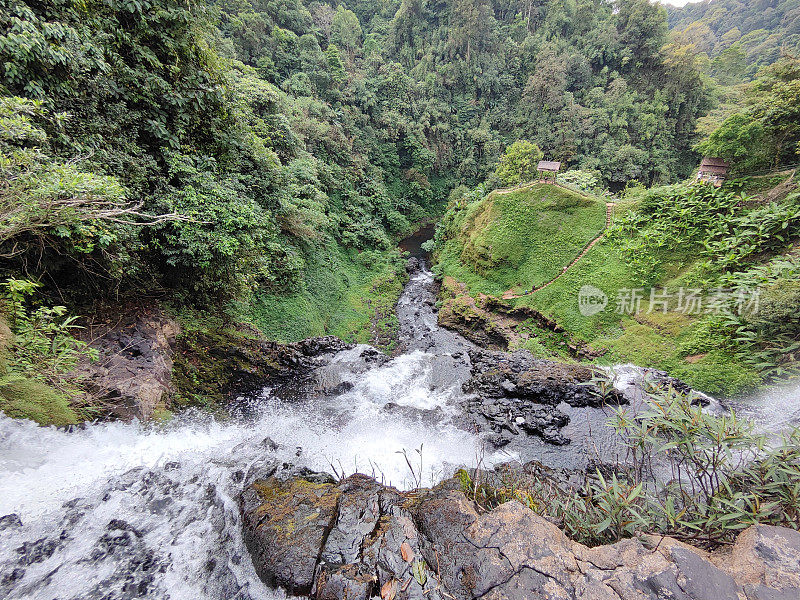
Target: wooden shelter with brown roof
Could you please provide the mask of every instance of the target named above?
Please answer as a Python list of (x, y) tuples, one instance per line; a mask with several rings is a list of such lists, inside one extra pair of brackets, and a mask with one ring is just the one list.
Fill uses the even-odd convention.
[(561, 169), (561, 162), (541, 160), (537, 165), (537, 169), (540, 179), (550, 179), (555, 180), (557, 172)]
[(709, 183), (717, 187), (721, 186), (727, 177), (730, 166), (728, 162), (721, 158), (715, 157), (703, 157), (698, 171), (697, 180), (704, 183)]

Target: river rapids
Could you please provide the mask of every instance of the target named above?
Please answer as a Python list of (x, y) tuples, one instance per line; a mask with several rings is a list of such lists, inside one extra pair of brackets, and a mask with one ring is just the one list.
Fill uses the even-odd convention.
[[(501, 461), (537, 459), (553, 466), (583, 465), (590, 456), (613, 454), (618, 448), (605, 422), (609, 416), (604, 410), (561, 407), (572, 419), (564, 431), (573, 443), (559, 448), (531, 438), (498, 451), (487, 451), (481, 435), (464, 426), (459, 416), (464, 397), (460, 386), (469, 376), (468, 341), (437, 326), (432, 274), (425, 267), (413, 273), (397, 306), (402, 354), (387, 362), (370, 360), (375, 351), (364, 345), (327, 357), (315, 374), (320, 389), (337, 391), (286, 400), (267, 388), (236, 403), (237, 410), (223, 421), (198, 413), (184, 413), (162, 427), (118, 422), (89, 425), (70, 432), (0, 416), (0, 598), (41, 600), (109, 600), (140, 598), (183, 600), (284, 598), (280, 591), (269, 589), (259, 580), (242, 541), (237, 496), (249, 474), (270, 459), (343, 475), (362, 472), (404, 489), (431, 484), (451, 475), (460, 466), (490, 465)], [(800, 420), (796, 388), (742, 406), (759, 420), (786, 423)]]

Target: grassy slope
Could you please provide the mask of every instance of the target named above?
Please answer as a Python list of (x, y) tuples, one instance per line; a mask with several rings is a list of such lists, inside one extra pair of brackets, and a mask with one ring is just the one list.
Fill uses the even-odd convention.
[(258, 294), (244, 313), (255, 323), (267, 338), (285, 342), (295, 341), (313, 336), (335, 335), (349, 341), (376, 343), (391, 351), (393, 333), (397, 326), (394, 308), (405, 280), (405, 273), (395, 251), (363, 253), (360, 257), (356, 252), (346, 250), (332, 243), (319, 248), (309, 261), (304, 274), (304, 283), (292, 294)]
[(603, 228), (605, 220), (605, 203), (552, 185), (538, 184), (522, 190), (503, 194), (495, 192), (469, 207), (456, 237), (447, 242), (439, 257), (440, 263), (448, 274), (468, 283), (471, 290), (494, 294), (519, 286), (526, 289), (543, 284), (557, 275)]
[[(598, 362), (608, 364), (629, 362), (664, 369), (699, 389), (713, 394), (728, 395), (753, 387), (759, 380), (756, 372), (715, 348), (713, 333), (704, 328), (701, 317), (672, 312), (647, 314), (648, 301), (643, 302), (640, 314), (633, 316), (617, 313), (615, 299), (619, 288), (651, 287), (680, 287), (683, 275), (692, 269), (695, 257), (681, 253), (680, 248), (658, 257), (663, 266), (654, 282), (641, 282), (624, 256), (607, 241), (602, 239), (580, 261), (548, 288), (514, 301), (516, 305), (530, 306), (553, 318), (569, 332), (605, 353)], [(510, 211), (490, 213), (490, 218), (476, 219), (473, 215), (486, 213), (483, 204), (492, 204), (493, 195), (467, 209), (456, 236), (446, 242), (439, 256), (438, 270), (466, 283), (472, 296), (480, 292), (498, 295), (518, 282), (527, 287), (548, 280), (570, 261), (583, 245), (579, 241), (583, 235), (591, 239), (602, 226), (602, 202), (569, 209), (561, 220), (540, 210), (530, 199), (548, 195), (541, 185), (525, 197), (527, 202)], [(536, 253), (532, 258), (517, 262), (521, 266), (516, 270), (507, 266), (486, 272), (473, 268), (468, 249), (469, 240), (477, 238), (497, 244), (496, 237), (507, 236), (500, 246), (508, 256), (529, 256), (532, 248)], [(588, 284), (604, 290), (611, 299), (605, 311), (589, 317), (580, 314), (577, 302), (579, 288)], [(577, 226), (575, 237), (571, 239), (559, 228), (554, 234), (551, 228)], [(501, 221), (518, 218), (525, 225), (515, 226)], [(519, 194), (508, 194), (501, 206), (505, 207)], [(617, 206), (618, 213), (628, 207)], [(551, 210), (560, 210), (557, 203)]]
[[(702, 324), (703, 317), (675, 312), (664, 313), (656, 310), (648, 314), (649, 303), (646, 298), (642, 303), (640, 313), (636, 315), (619, 314), (615, 300), (618, 289), (644, 286), (631, 271), (625, 260), (605, 239), (593, 248), (582, 261), (551, 286), (531, 296), (517, 300), (518, 304), (531, 306), (552, 317), (568, 331), (589, 342), (595, 349), (607, 351), (598, 362), (609, 364), (629, 362), (665, 370), (703, 391), (714, 394), (730, 395), (758, 384), (758, 376), (751, 368), (737, 362), (733, 357), (715, 349), (713, 332), (705, 330)], [(592, 285), (606, 292), (611, 299), (605, 311), (589, 317), (581, 315), (578, 309), (577, 299), (579, 289), (586, 284)], [(682, 268), (664, 273), (657, 283), (657, 287), (678, 288), (681, 284), (681, 275), (691, 267), (691, 259), (675, 257)]]

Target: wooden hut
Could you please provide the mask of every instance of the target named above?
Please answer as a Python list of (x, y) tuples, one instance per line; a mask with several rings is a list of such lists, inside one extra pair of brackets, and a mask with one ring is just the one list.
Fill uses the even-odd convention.
[(730, 166), (728, 162), (721, 158), (713, 157), (704, 157), (699, 168), (697, 178), (699, 182), (708, 183), (720, 187), (727, 177)]
[(539, 174), (539, 178), (543, 180), (550, 180), (555, 181), (557, 174), (561, 167), (561, 162), (540, 160), (537, 166), (537, 170)]

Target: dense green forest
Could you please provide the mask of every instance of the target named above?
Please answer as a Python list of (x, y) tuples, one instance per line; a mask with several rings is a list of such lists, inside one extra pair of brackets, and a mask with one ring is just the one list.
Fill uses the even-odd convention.
[[(689, 50), (667, 42), (666, 10), (644, 0), (575, 3), (459, 2), (352, 3), (351, 9), (317, 2), (241, 2), (216, 5), (168, 1), (27, 2), (3, 0), (0, 42), (3, 93), (5, 198), (23, 198), (8, 215), (15, 224), (0, 241), (11, 268), (60, 286), (77, 282), (90, 293), (157, 285), (185, 292), (195, 301), (239, 298), (257, 288), (267, 293), (297, 289), (310, 262), (352, 262), (348, 250), (370, 251), (357, 259), (368, 266), (385, 258), (370, 253), (390, 248), (390, 240), (430, 213), (455, 182), (475, 183), (491, 171), (502, 147), (519, 137), (532, 138), (550, 156), (599, 173), (607, 183), (621, 185), (630, 179), (665, 182), (688, 174), (696, 159), (691, 150), (695, 121), (707, 107), (707, 95)], [(49, 201), (75, 201), (50, 224)]]
[[(395, 241), (443, 211), (450, 192), (503, 183), (494, 170), (505, 149), (522, 139), (571, 170), (572, 178), (615, 193), (633, 185), (666, 185), (689, 177), (702, 151), (733, 159), (740, 170), (790, 164), (797, 155), (797, 62), (776, 50), (795, 41), (791, 1), (766, 9), (750, 4), (736, 10), (749, 15), (739, 40), (706, 4), (670, 11), (648, 0), (404, 0), (400, 1), (214, 0), (0, 0), (0, 273), (7, 305), (31, 310), (63, 305), (85, 315), (93, 302), (115, 303), (130, 297), (155, 297), (191, 321), (209, 309), (224, 320), (253, 322), (267, 337), (287, 341), (327, 333), (389, 347), (396, 322), (392, 308), (406, 274)], [(772, 65), (751, 83), (760, 65)]]
[(688, 4), (680, 8), (668, 7), (669, 23), (681, 43), (694, 45), (699, 52), (703, 53), (710, 72), (725, 84), (753, 78), (760, 67), (767, 66), (778, 60), (783, 53), (792, 52), (796, 54), (800, 46), (800, 4), (795, 0), (761, 0), (753, 1), (731, 0), (707, 0)]

